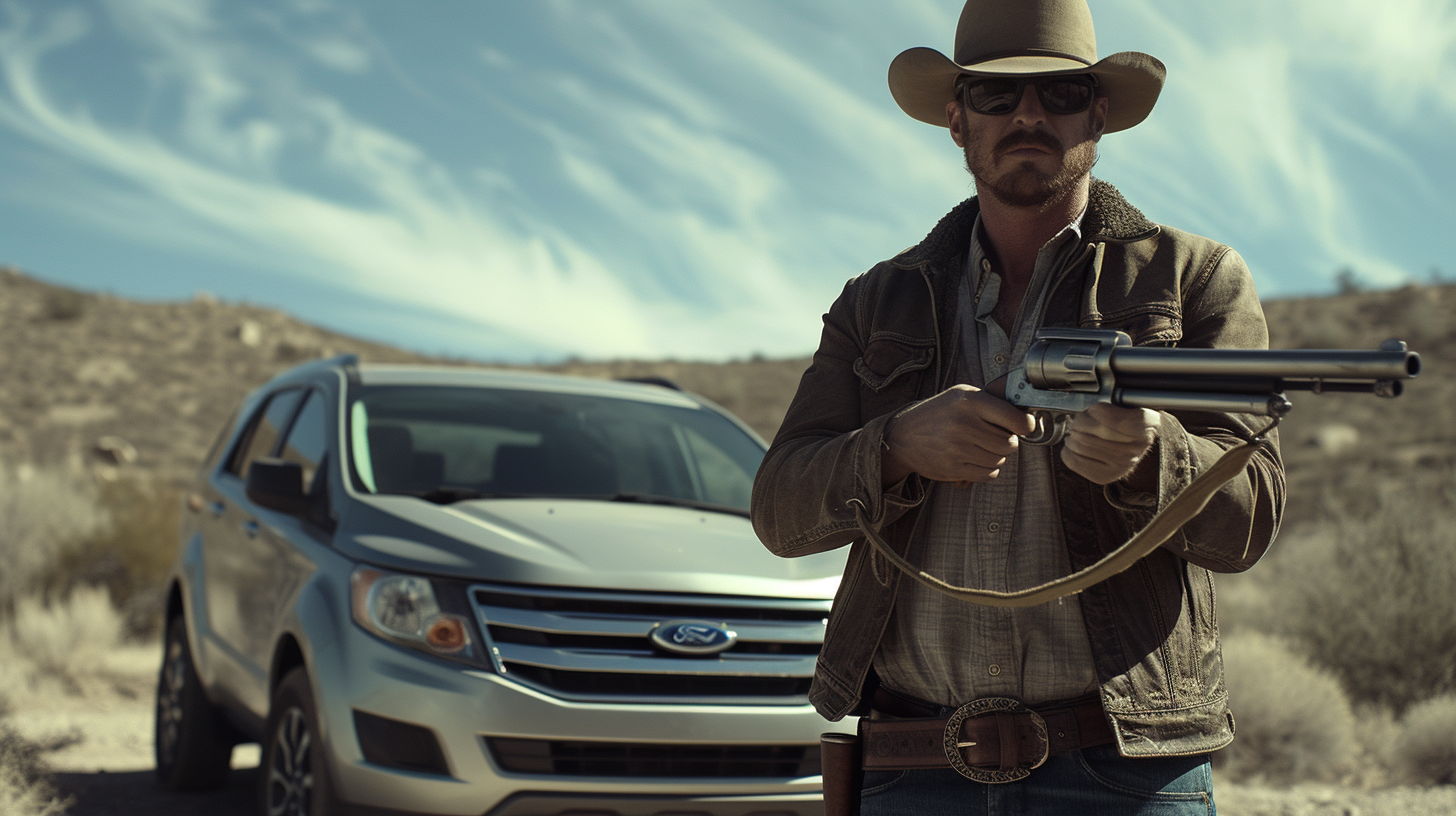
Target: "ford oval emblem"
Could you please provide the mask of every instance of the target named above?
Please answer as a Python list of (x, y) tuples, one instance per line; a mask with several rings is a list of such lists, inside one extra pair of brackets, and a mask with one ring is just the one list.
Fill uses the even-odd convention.
[(709, 655), (719, 653), (733, 646), (737, 640), (737, 634), (721, 625), (702, 621), (668, 621), (656, 625), (649, 634), (651, 641), (660, 648), (672, 652), (690, 655)]

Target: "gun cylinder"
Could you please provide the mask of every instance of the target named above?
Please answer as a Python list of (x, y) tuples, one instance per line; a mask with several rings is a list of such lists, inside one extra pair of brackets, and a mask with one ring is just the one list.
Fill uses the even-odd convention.
[(1097, 393), (1101, 387), (1098, 367), (1107, 365), (1106, 351), (1097, 342), (1058, 341), (1035, 343), (1028, 350), (1025, 362), (1027, 377), (1036, 387), (1064, 391)]

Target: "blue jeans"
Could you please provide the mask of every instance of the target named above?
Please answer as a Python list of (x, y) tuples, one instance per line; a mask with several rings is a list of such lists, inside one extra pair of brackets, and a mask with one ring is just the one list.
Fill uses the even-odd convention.
[(1059, 816), (1214, 816), (1211, 770), (1207, 756), (1124, 759), (1110, 744), (1050, 758), (1023, 781), (1003, 784), (986, 784), (972, 781), (952, 769), (864, 772), (860, 816), (1009, 816), (1013, 814), (1047, 814)]

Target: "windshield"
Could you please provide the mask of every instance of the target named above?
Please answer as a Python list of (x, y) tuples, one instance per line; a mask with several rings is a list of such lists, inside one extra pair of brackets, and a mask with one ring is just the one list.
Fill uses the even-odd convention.
[(663, 500), (747, 510), (753, 477), (765, 451), (758, 442), (728, 419), (710, 409), (568, 393), (452, 386), (364, 386), (356, 390), (349, 415), (352, 470), (356, 488), (367, 492), (416, 495), (436, 501), (503, 496), (586, 497), (633, 501)]

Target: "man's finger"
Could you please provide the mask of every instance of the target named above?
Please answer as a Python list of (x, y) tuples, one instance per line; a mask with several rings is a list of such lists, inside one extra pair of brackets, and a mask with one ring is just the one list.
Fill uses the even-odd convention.
[(959, 386), (957, 392), (957, 406), (967, 419), (987, 426), (1004, 430), (1008, 435), (1018, 436), (1032, 433), (1035, 429), (1034, 419), (1023, 410), (988, 392), (971, 386)]
[(1151, 439), (1162, 419), (1156, 411), (1144, 408), (1133, 408), (1099, 403), (1073, 418), (1072, 429), (1091, 434), (1110, 440), (1131, 442)]

